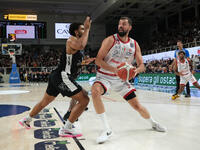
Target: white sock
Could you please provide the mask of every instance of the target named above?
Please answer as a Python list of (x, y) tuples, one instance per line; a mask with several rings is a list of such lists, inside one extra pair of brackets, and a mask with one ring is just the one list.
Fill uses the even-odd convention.
[(74, 123), (72, 123), (68, 120), (66, 121), (65, 122), (64, 128), (66, 128), (71, 129), (73, 124)]
[(102, 121), (104, 130), (110, 131), (111, 130), (107, 120), (107, 116), (106, 116), (105, 112), (101, 114), (97, 114), (98, 116)]
[(151, 123), (152, 127), (156, 122), (151, 116), (148, 120), (147, 118), (146, 120)]
[(26, 118), (30, 123), (32, 120), (32, 118), (29, 113)]

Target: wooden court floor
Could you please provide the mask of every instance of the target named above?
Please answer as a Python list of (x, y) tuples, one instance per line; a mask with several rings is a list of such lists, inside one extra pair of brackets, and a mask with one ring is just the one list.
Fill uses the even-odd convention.
[[(137, 90), (137, 95), (142, 105), (144, 105), (149, 111), (155, 120), (167, 127), (168, 131), (165, 133), (156, 132), (152, 130), (148, 122), (143, 119), (129, 106), (127, 102), (122, 99), (117, 93), (110, 91), (106, 95), (102, 97), (104, 102), (108, 119), (114, 133), (113, 137), (106, 143), (98, 145), (95, 141), (101, 130), (101, 123), (98, 119), (94, 110), (93, 105), (91, 100), (89, 104), (89, 110), (84, 112), (75, 125), (82, 130), (83, 135), (84, 136), (76, 139), (70, 138), (64, 138), (58, 137), (58, 130), (63, 124), (61, 120), (55, 111), (54, 107), (62, 117), (68, 108), (70, 99), (59, 95), (56, 100), (49, 105), (37, 116), (33, 120), (31, 124), (32, 128), (29, 130), (24, 129), (18, 124), (18, 120), (27, 115), (29, 111), (42, 97), (46, 89), (47, 84), (24, 84), (11, 86), (8, 84), (0, 84), (0, 150), (66, 150), (119, 150), (186, 150), (190, 149), (195, 150), (200, 150), (200, 98), (195, 97), (187, 98), (182, 97), (175, 101), (171, 101), (171, 94), (153, 91)], [(86, 90), (90, 91), (90, 85), (86, 82), (80, 82)], [(24, 109), (21, 113), (18, 109), (19, 109), (23, 108)]]

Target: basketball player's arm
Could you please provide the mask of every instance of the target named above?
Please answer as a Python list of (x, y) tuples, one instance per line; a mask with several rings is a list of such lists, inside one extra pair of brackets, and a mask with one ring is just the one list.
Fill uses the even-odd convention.
[(68, 43), (70, 47), (75, 50), (83, 50), (85, 47), (87, 43), (90, 29), (91, 25), (91, 22), (90, 17), (87, 17), (84, 23), (84, 31), (83, 35), (79, 38), (73, 37), (73, 36), (67, 41), (67, 45)]
[(136, 75), (137, 74), (141, 72), (144, 72), (145, 70), (145, 66), (144, 65), (142, 56), (140, 47), (138, 43), (136, 41), (136, 57), (135, 55), (137, 65), (137, 69), (135, 71)]
[(104, 59), (108, 53), (113, 44), (114, 40), (115, 39), (111, 36), (110, 36), (105, 39), (104, 40), (102, 43), (101, 47), (97, 55), (95, 62), (96, 65), (104, 69), (114, 73), (117, 73), (117, 68), (113, 67), (105, 62)]

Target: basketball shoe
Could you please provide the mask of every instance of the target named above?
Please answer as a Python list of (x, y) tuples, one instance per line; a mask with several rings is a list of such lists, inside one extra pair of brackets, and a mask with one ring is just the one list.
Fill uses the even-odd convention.
[(59, 130), (59, 136), (64, 137), (78, 137), (82, 136), (82, 135), (79, 130), (76, 129), (76, 127), (70, 128), (61, 127)]
[(159, 124), (160, 123), (154, 122), (152, 126), (152, 129), (159, 132), (166, 132), (167, 130), (167, 129)]
[(30, 129), (31, 128), (30, 123), (32, 120), (30, 117), (24, 117), (23, 119), (19, 120), (19, 124), (27, 129)]
[(107, 141), (112, 135), (113, 134), (112, 131), (103, 131), (99, 137), (97, 137), (96, 142), (99, 144), (101, 144)]
[(180, 95), (176, 94), (172, 96), (172, 100), (174, 100), (180, 97)]

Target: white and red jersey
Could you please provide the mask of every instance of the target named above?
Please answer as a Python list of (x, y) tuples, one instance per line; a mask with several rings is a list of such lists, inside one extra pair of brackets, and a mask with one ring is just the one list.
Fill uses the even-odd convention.
[[(114, 34), (113, 36), (114, 40), (113, 44), (108, 53), (104, 59), (105, 62), (110, 65), (114, 67), (115, 67), (119, 66), (122, 62), (126, 62), (130, 64), (132, 63), (135, 58), (136, 50), (136, 41), (134, 40), (135, 39), (129, 38), (127, 42), (123, 42), (120, 38), (118, 34)], [(98, 72), (103, 74), (113, 76), (117, 76), (112, 72), (108, 71), (102, 68), (100, 68), (99, 67)]]
[(178, 72), (180, 72), (184, 75), (190, 74), (191, 73), (190, 68), (190, 64), (189, 59), (185, 58), (183, 62), (180, 61), (180, 59), (177, 59), (177, 62)]

